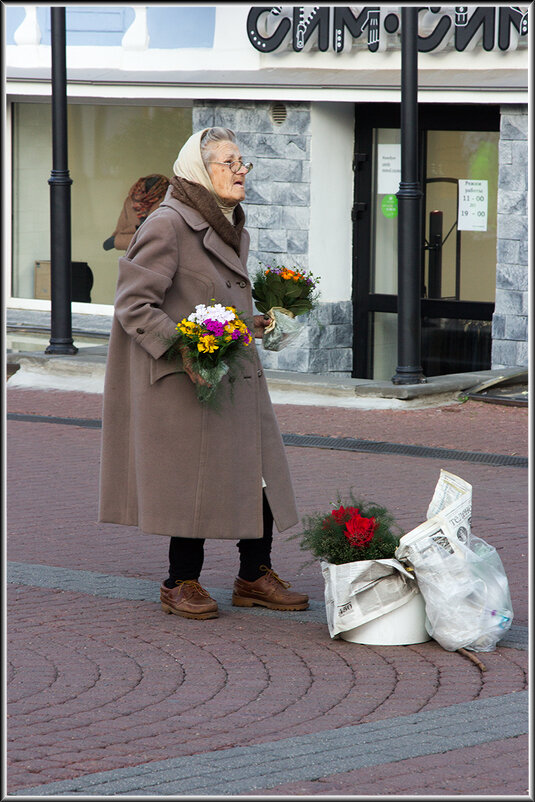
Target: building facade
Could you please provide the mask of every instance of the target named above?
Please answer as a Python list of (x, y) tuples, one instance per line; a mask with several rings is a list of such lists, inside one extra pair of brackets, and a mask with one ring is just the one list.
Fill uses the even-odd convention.
[[(73, 311), (112, 316), (119, 251), (102, 247), (114, 230), (128, 190), (139, 178), (156, 172), (170, 177), (177, 152), (193, 130), (217, 124), (235, 129), (244, 158), (253, 162), (244, 206), (251, 238), (249, 272), (273, 263), (302, 267), (320, 277), (320, 305), (304, 319), (301, 340), (280, 352), (261, 351), (266, 368), (385, 380), (394, 375), (397, 359), (397, 198), (400, 176), (400, 7), (271, 7), (223, 4), (212, 6), (103, 6), (66, 7), (69, 167), (72, 180), (72, 260), (92, 278), (73, 301)], [(423, 195), (421, 229), (422, 365), (425, 376), (528, 364), (528, 6), (422, 7), (418, 27), (419, 168)], [(12, 168), (7, 195), (5, 263), (8, 267), (8, 307), (49, 310), (49, 179), (51, 166), (50, 7), (4, 5), (8, 153)]]

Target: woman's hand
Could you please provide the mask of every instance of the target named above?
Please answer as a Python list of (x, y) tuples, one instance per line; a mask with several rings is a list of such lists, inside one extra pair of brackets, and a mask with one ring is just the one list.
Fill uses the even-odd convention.
[(192, 383), (204, 386), (212, 386), (201, 376), (195, 371), (191, 357), (188, 352), (187, 348), (184, 346), (180, 346), (179, 349), (182, 358), (184, 369), (186, 373), (192, 382)]
[(254, 334), (255, 338), (263, 338), (264, 333), (264, 329), (270, 324), (271, 318), (267, 315), (253, 315), (254, 330)]

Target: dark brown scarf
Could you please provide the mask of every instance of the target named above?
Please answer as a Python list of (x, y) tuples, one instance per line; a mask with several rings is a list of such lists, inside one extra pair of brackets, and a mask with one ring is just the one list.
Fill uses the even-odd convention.
[(241, 233), (245, 222), (245, 215), (240, 203), (235, 207), (234, 216), (236, 221), (233, 226), (220, 210), (213, 195), (203, 186), (192, 181), (174, 176), (171, 180), (172, 190), (172, 197), (197, 210), (223, 240), (228, 245), (233, 248), (238, 255), (240, 254)]

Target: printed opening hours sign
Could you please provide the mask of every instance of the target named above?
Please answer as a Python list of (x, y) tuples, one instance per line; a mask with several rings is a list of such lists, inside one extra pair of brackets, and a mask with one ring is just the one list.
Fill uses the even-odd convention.
[(459, 179), (459, 186), (458, 217), (458, 231), (479, 231), (486, 232), (488, 219), (488, 180), (467, 180)]

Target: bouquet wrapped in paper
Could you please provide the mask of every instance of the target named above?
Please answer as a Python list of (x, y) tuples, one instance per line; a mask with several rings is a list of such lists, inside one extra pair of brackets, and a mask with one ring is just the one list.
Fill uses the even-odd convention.
[(213, 401), (217, 389), (221, 381), (236, 360), (246, 355), (245, 349), (253, 342), (253, 335), (234, 307), (214, 303), (213, 306), (197, 305), (189, 317), (181, 320), (176, 327), (176, 334), (169, 343), (168, 358), (181, 357), (184, 364), (201, 377), (202, 381), (195, 384), (198, 399), (204, 403)]
[(312, 310), (316, 305), (318, 296), (317, 287), (320, 279), (297, 268), (291, 269), (276, 265), (268, 265), (266, 269), (259, 270), (254, 278), (252, 294), (258, 310), (271, 318), (271, 323), (264, 329), (263, 345), (266, 350), (279, 351), (294, 342), (300, 334), (301, 326), (295, 318)]
[(349, 504), (344, 505), (339, 495), (337, 503), (331, 511), (318, 513), (303, 519), (300, 547), (319, 559), (325, 585), (325, 600), (327, 622), (331, 638), (390, 613), (408, 603), (419, 592), (415, 578), (394, 556), (400, 540), (401, 531), (386, 508), (374, 502), (356, 501), (351, 492)]

